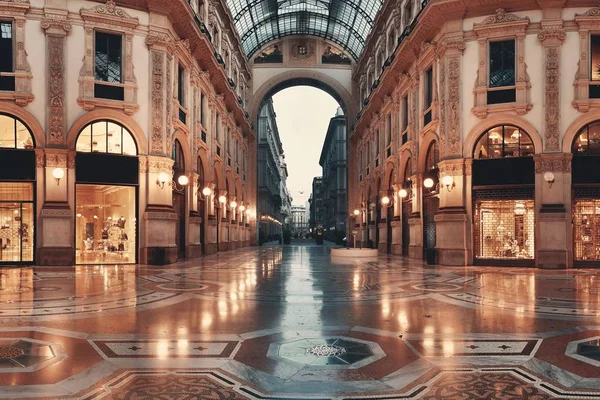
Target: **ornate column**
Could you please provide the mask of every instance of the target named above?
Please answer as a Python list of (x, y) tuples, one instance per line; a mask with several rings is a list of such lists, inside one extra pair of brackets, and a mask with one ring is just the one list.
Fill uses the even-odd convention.
[[(391, 222), (392, 237), (388, 239), (391, 240), (391, 254), (398, 255), (402, 255), (402, 224), (400, 215), (402, 207), (402, 199), (399, 195), (399, 192), (403, 186), (400, 184), (393, 185), (394, 201), (393, 205), (394, 209), (393, 218)], [(398, 181), (395, 178), (394, 181)]]
[[(466, 189), (464, 174), (464, 161), (462, 157), (461, 122), (460, 112), (461, 108), (461, 60), (465, 47), (462, 31), (446, 34), (438, 47), (440, 75), (440, 155), (443, 160), (438, 164), (440, 171), (440, 186), (439, 190), (440, 208), (435, 217), (436, 227), (436, 239), (437, 263), (445, 265), (466, 265), (470, 246), (470, 238), (471, 224), (467, 216), (465, 195)], [(452, 184), (447, 186), (443, 184), (444, 177), (452, 178)]]
[[(43, 189), (43, 196), (44, 202), (41, 210), (37, 235), (41, 240), (41, 245), (38, 245), (37, 261), (38, 265), (74, 265), (75, 251), (73, 246), (74, 236), (73, 212), (69, 204), (69, 187), (74, 192), (75, 179), (74, 170), (74, 157), (69, 157), (68, 150), (54, 150), (46, 149), (45, 154), (40, 150), (36, 150), (38, 183)], [(63, 179), (57, 180), (53, 177), (53, 171), (58, 168), (65, 172)]]
[(189, 173), (190, 184), (188, 189), (190, 202), (190, 213), (188, 218), (189, 222), (188, 227), (188, 234), (185, 236), (188, 238), (187, 249), (188, 254), (187, 255), (188, 258), (196, 258), (202, 256), (202, 246), (200, 233), (203, 216), (198, 213), (198, 189), (199, 191), (198, 181), (199, 175), (196, 173)]
[(544, 1), (543, 18), (538, 36), (544, 48), (545, 66), (546, 72), (544, 96), (545, 119), (544, 126), (544, 154), (535, 157), (536, 175), (536, 186), (535, 191), (536, 205), (540, 205), (536, 210), (536, 241), (535, 245), (536, 257), (536, 265), (541, 268), (565, 268), (572, 263), (571, 212), (571, 154), (561, 154), (560, 129), (559, 125), (560, 119), (560, 60), (562, 44), (566, 37), (563, 25), (561, 10), (564, 0)]
[[(410, 233), (409, 254), (409, 258), (416, 259), (423, 259), (423, 254), (424, 250), (423, 243), (423, 224), (421, 210), (422, 203), (423, 173), (413, 175), (411, 178), (412, 186), (410, 193), (412, 197), (412, 203), (413, 209), (411, 214), (408, 219)], [(417, 153), (413, 153), (411, 160), (417, 159)]]
[(551, 269), (572, 267), (573, 259), (573, 241), (571, 231), (572, 214), (571, 185), (571, 168), (572, 154), (551, 153), (535, 155), (535, 170), (536, 174), (535, 183), (536, 219), (535, 258), (537, 267)]
[(205, 227), (206, 231), (205, 236), (205, 250), (206, 254), (213, 254), (217, 252), (217, 229), (218, 225), (217, 216), (217, 210), (215, 203), (218, 198), (218, 193), (215, 193), (216, 187), (216, 183), (211, 183), (207, 186), (211, 189), (212, 194), (208, 196), (205, 201), (206, 207), (205, 215), (206, 221)]

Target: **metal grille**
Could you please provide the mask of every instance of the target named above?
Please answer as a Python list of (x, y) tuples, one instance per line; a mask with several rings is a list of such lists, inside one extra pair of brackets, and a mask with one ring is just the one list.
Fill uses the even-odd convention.
[(492, 200), (479, 200), (475, 201), (475, 257), (479, 259), (512, 260), (526, 260), (534, 258), (535, 245), (534, 241), (535, 223), (535, 205), (534, 200), (504, 200), (500, 199)]
[(533, 187), (515, 187), (511, 188), (500, 188), (492, 189), (474, 190), (474, 196), (476, 200), (504, 200), (528, 200), (534, 198), (534, 191)]
[(423, 203), (424, 239), (424, 249), (434, 249), (436, 245), (436, 230), (435, 215), (439, 208), (439, 198), (436, 196), (428, 196), (423, 198)]
[(591, 199), (589, 200), (576, 200), (574, 203), (573, 212), (574, 234), (574, 242), (575, 260), (584, 261), (600, 260), (600, 199)]
[(409, 251), (410, 237), (410, 228), (408, 220), (412, 212), (412, 201), (404, 201), (402, 204), (402, 243), (403, 255), (408, 255)]

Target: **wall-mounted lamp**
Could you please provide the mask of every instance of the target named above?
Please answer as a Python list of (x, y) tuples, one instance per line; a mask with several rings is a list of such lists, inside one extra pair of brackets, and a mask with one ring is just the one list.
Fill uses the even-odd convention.
[(187, 186), (189, 182), (189, 180), (187, 176), (186, 175), (182, 175), (178, 177), (177, 181), (179, 185), (183, 186)]
[(371, 202), (369, 205), (370, 210), (371, 209), (375, 209), (376, 208), (376, 204), (375, 202)]
[(452, 176), (448, 175), (447, 175), (442, 178), (442, 183), (446, 188), (448, 191), (449, 193), (456, 186), (454, 180)]
[(550, 188), (552, 188), (552, 186), (555, 181), (555, 177), (554, 173), (549, 171), (544, 174), (544, 180), (548, 183)]
[(65, 174), (64, 169), (60, 168), (55, 168), (52, 172), (53, 177), (56, 179), (57, 185), (60, 185), (60, 181), (64, 176)]
[(219, 203), (223, 205), (227, 203), (227, 197), (224, 195), (220, 195), (218, 198)]
[(236, 210), (235, 209), (237, 206), (237, 202), (234, 200), (230, 202), (230, 206), (232, 210)]
[(408, 197), (408, 191), (405, 189), (401, 189), (399, 192), (399, 196), (404, 199), (404, 198)]
[[(212, 194), (212, 190), (208, 187), (204, 187), (202, 190), (198, 190), (199, 194), (201, 200), (205, 200), (206, 198)], [(200, 186), (200, 184), (197, 185)]]
[(355, 209), (353, 212), (354, 216), (357, 217), (360, 215), (360, 211), (359, 209)]
[(429, 178), (426, 178), (423, 183), (424, 187), (428, 189), (429, 189), (433, 188), (434, 184), (434, 183), (433, 179)]
[(243, 213), (246, 208), (243, 204), (241, 204), (238, 209), (239, 209), (240, 213)]
[(164, 172), (160, 172), (158, 175), (156, 183), (161, 189), (163, 189), (165, 185), (165, 183), (169, 181), (169, 176), (168, 174)]

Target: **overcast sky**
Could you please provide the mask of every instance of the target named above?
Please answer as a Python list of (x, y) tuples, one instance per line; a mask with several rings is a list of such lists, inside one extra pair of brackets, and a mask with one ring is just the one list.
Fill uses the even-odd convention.
[(273, 96), (274, 109), (277, 115), (277, 123), (288, 168), (289, 175), (287, 185), (293, 197), (293, 204), (304, 205), (312, 190), (312, 181), (315, 176), (322, 176), (322, 171), (319, 160), (329, 122), (336, 112), (339, 105), (334, 98), (322, 90), (307, 86), (297, 86), (282, 91)]

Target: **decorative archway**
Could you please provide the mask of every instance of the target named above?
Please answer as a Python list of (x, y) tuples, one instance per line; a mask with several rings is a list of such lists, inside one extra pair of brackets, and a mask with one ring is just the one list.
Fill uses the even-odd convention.
[(137, 144), (138, 155), (148, 155), (148, 141), (143, 130), (134, 119), (124, 114), (117, 111), (104, 109), (91, 111), (85, 114), (72, 124), (67, 136), (67, 145), (69, 150), (75, 150), (78, 136), (82, 129), (89, 124), (98, 120), (107, 120), (116, 122), (124, 126), (133, 136)]
[(600, 120), (600, 110), (595, 110), (586, 113), (577, 118), (567, 129), (563, 138), (562, 149), (563, 153), (571, 153), (573, 143), (576, 137), (583, 128), (592, 123)]
[[(418, 154), (418, 164), (417, 164), (419, 172), (423, 172), (426, 170), (426, 166), (425, 166), (427, 158), (429, 148), (433, 142), (439, 143), (439, 138), (436, 132), (432, 131), (428, 131), (422, 139)], [(414, 174), (417, 171), (413, 171)]]
[[(467, 159), (472, 159), (474, 149), (478, 141), (483, 133), (496, 126), (503, 125), (509, 125), (517, 127), (527, 132), (533, 143), (536, 155), (543, 152), (543, 143), (540, 135), (533, 125), (521, 117), (511, 114), (498, 114), (489, 117), (475, 126), (471, 130), (465, 139), (463, 145), (463, 157)], [(568, 152), (570, 152), (570, 146)]]
[(332, 96), (339, 103), (350, 122), (354, 116), (354, 104), (352, 95), (339, 81), (324, 73), (307, 69), (297, 69), (279, 74), (271, 78), (262, 84), (259, 88), (254, 91), (253, 99), (249, 107), (248, 107), (254, 126), (258, 126), (257, 119), (262, 105), (264, 101), (278, 92), (287, 88), (301, 85), (314, 87), (323, 90)]
[(192, 170), (193, 166), (192, 165), (193, 161), (192, 159), (192, 155), (188, 138), (182, 130), (177, 130), (172, 137), (172, 143), (175, 143), (175, 141), (178, 141), (181, 147), (183, 153), (184, 165), (184, 171), (188, 171)]
[(33, 115), (23, 108), (7, 102), (0, 102), (0, 113), (6, 114), (14, 117), (20, 120), (29, 130), (33, 136), (36, 148), (44, 148), (46, 145), (45, 135), (44, 130), (41, 125)]

